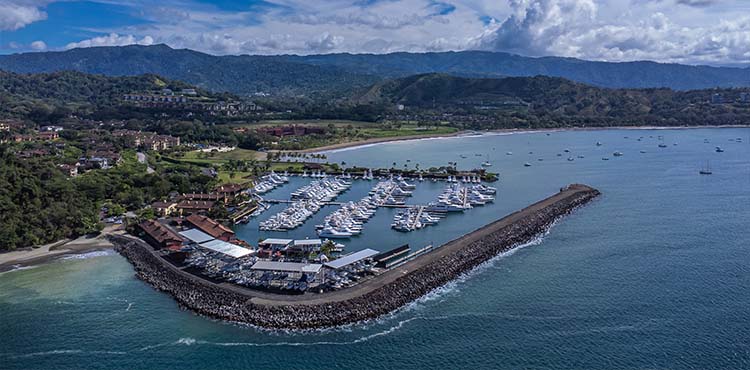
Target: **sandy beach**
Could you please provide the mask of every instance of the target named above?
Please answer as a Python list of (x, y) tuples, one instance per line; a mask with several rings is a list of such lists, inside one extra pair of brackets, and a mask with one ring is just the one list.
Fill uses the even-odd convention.
[(0, 272), (11, 270), (16, 268), (33, 266), (43, 264), (51, 261), (63, 256), (69, 255), (86, 253), (92, 251), (110, 249), (114, 247), (106, 238), (107, 235), (116, 232), (116, 228), (109, 227), (104, 229), (102, 233), (94, 237), (83, 236), (73, 240), (67, 239), (62, 240), (38, 247), (28, 247), (4, 253), (0, 253)]
[(296, 151), (300, 153), (319, 153), (348, 148), (393, 142), (429, 139), (479, 135), (526, 133), (551, 132), (574, 131), (624, 130), (673, 130), (696, 129), (719, 128), (750, 128), (750, 125), (713, 125), (709, 126), (623, 126), (601, 127), (580, 127), (558, 128), (523, 129), (519, 128), (513, 129), (503, 129), (480, 131), (465, 130), (449, 134), (438, 134), (412, 135), (396, 137), (375, 138), (363, 140), (329, 145)]

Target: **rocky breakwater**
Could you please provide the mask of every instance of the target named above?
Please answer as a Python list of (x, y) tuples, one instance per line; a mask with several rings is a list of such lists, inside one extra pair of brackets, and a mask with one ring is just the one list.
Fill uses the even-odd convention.
[(454, 240), (429, 253), (378, 276), (368, 282), (336, 292), (298, 296), (291, 300), (285, 297), (272, 298), (214, 284), (179, 270), (155, 254), (147, 244), (132, 238), (117, 236), (111, 238), (117, 250), (134, 265), (138, 277), (160, 290), (169, 293), (183, 306), (200, 314), (214, 318), (251, 324), (267, 328), (290, 329), (308, 329), (338, 326), (376, 318), (400, 308), (451, 281), (497, 255), (529, 241), (546, 231), (556, 220), (597, 197), (600, 191), (584, 185), (575, 184), (566, 187), (554, 195)]

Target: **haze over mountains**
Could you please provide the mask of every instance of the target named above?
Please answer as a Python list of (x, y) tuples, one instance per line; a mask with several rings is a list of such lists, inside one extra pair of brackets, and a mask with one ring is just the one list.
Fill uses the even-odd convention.
[(556, 57), (533, 58), (504, 53), (475, 51), (428, 53), (359, 54), (334, 54), (299, 56), (282, 55), (276, 56), (216, 56), (185, 49), (173, 49), (165, 45), (133, 46), (74, 49), (66, 51), (17, 54), (0, 56), (0, 69), (21, 73), (32, 73), (70, 70), (116, 76), (138, 75), (151, 73), (186, 82), (215, 91), (227, 91), (243, 95), (263, 92), (278, 95), (300, 95), (323, 94), (330, 96), (341, 96), (384, 80), (424, 73), (443, 73), (466, 77), (552, 76), (605, 88), (670, 88), (678, 90), (750, 86), (750, 68), (695, 66), (646, 62), (608, 63)]

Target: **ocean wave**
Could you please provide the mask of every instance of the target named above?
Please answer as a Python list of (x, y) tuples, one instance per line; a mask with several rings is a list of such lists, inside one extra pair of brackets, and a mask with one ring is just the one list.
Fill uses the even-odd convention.
[(322, 346), (337, 346), (352, 345), (366, 342), (376, 338), (390, 334), (402, 328), (411, 321), (423, 319), (425, 318), (418, 316), (400, 321), (395, 325), (383, 330), (348, 341), (327, 341), (305, 342), (289, 342), (291, 341), (262, 343), (250, 342), (216, 342), (201, 340), (190, 337), (179, 338), (177, 341), (144, 347), (140, 350), (144, 351), (171, 345), (183, 345), (187, 346), (200, 345), (204, 345), (228, 347), (242, 346), (257, 347), (277, 347)]
[(59, 350), (54, 350), (14, 355), (9, 356), (9, 358), (13, 359), (30, 358), (44, 356), (66, 355), (85, 354), (107, 354), (122, 355), (127, 354), (127, 352), (121, 351), (102, 351), (96, 350), (88, 351), (77, 349), (61, 349)]
[(60, 260), (80, 260), (99, 257), (112, 255), (116, 253), (112, 250), (96, 250), (98, 251), (93, 251), (79, 254), (75, 254), (67, 255), (60, 257)]
[(0, 272), (0, 275), (6, 274), (8, 273), (26, 270), (32, 269), (38, 267), (36, 266), (25, 266), (20, 264), (16, 264), (11, 266), (11, 269), (6, 271)]

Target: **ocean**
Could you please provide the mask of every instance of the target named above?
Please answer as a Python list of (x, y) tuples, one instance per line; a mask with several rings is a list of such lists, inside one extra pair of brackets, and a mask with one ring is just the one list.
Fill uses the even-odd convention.
[[(371, 322), (321, 331), (297, 332), (269, 331), (232, 323), (214, 321), (180, 309), (172, 299), (136, 279), (129, 263), (114, 252), (94, 253), (0, 275), (0, 369), (360, 369), (738, 369), (750, 367), (750, 129), (693, 129), (689, 130), (608, 130), (523, 133), (396, 142), (328, 152), (329, 161), (366, 166), (428, 168), (458, 162), (460, 168), (473, 168), (488, 159), (500, 176), (497, 200), (492, 204), (448, 217), (436, 225), (406, 235), (388, 228), (394, 210), (379, 210), (361, 236), (345, 242), (348, 252), (368, 248), (386, 250), (408, 242), (414, 248), (432, 243), (438, 245), (556, 192), (561, 186), (578, 181), (598, 188), (604, 195), (557, 223), (546, 236), (490, 261), (456, 281), (390, 315)], [(256, 220), (235, 230), (250, 243), (267, 236), (313, 237), (314, 225), (336, 207), (327, 207), (300, 228), (289, 233), (258, 233)], [(425, 203), (433, 199), (445, 184), (420, 182), (411, 203)], [(358, 181), (339, 200), (360, 199), (374, 183)], [(282, 198), (309, 179), (296, 178), (267, 196)], [(697, 174), (708, 160), (714, 175)], [(284, 206), (278, 204), (258, 218), (265, 219)]]

